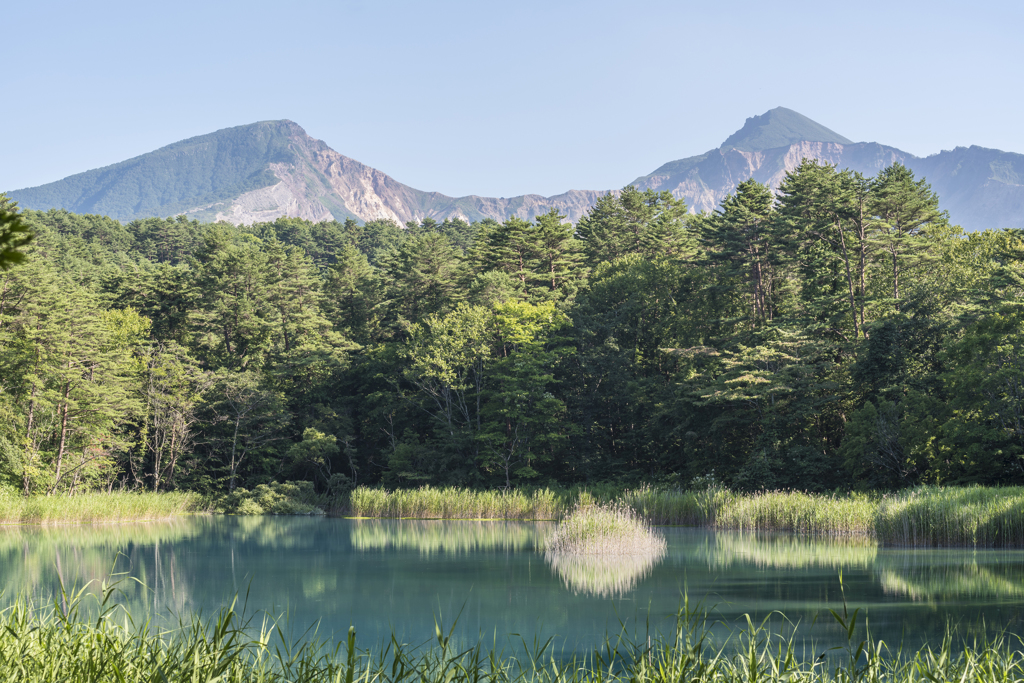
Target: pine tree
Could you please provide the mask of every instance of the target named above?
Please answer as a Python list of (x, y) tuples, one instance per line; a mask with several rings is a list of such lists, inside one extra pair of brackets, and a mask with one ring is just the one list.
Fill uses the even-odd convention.
[(719, 286), (739, 285), (745, 291), (748, 324), (755, 327), (773, 319), (778, 309), (776, 274), (772, 266), (771, 245), (774, 196), (766, 186), (752, 179), (739, 183), (735, 194), (728, 196), (722, 203), (722, 208), (702, 224), (701, 240), (705, 250), (705, 262), (715, 270)]
[(693, 244), (685, 225), (687, 209), (684, 202), (675, 198), (667, 191), (659, 192), (649, 189), (641, 192), (634, 186), (627, 186), (618, 195), (610, 194), (600, 197), (593, 208), (578, 222), (577, 231), (585, 246), (586, 260), (589, 267), (633, 253), (649, 257), (659, 256), (687, 257), (692, 254)]
[(930, 232), (948, 224), (948, 216), (939, 210), (939, 199), (924, 179), (915, 181), (913, 171), (898, 163), (880, 171), (871, 184), (871, 198), (869, 203), (871, 238), (881, 252), (885, 253), (889, 262), (889, 282), (894, 311), (899, 313), (901, 297), (905, 296), (906, 285), (901, 291), (901, 278), (905, 278), (907, 270), (920, 265), (930, 258), (928, 236)]
[(533, 231), (533, 254), (534, 274), (531, 282), (532, 290), (544, 293), (533, 297), (539, 300), (570, 294), (575, 289), (574, 284), (580, 277), (580, 265), (582, 258), (580, 243), (575, 239), (573, 225), (563, 223), (564, 216), (552, 209), (547, 213), (537, 217), (536, 226)]

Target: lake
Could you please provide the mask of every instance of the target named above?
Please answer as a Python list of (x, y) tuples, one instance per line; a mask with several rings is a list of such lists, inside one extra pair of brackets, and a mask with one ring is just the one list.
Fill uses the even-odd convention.
[[(136, 617), (146, 614), (166, 623), (166, 614), (212, 613), (238, 598), (248, 613), (286, 616), (288, 632), (296, 637), (317, 621), (320, 636), (331, 637), (356, 625), (358, 643), (365, 648), (393, 633), (409, 644), (432, 639), (436, 620), (463, 642), (488, 641), (510, 649), (520, 637), (528, 643), (553, 637), (558, 648), (592, 647), (623, 628), (644, 638), (648, 628), (671, 633), (685, 594), (692, 606), (700, 602), (722, 623), (740, 624), (745, 613), (760, 621), (778, 610), (799, 626), (798, 634), (822, 648), (846, 642), (827, 609), (843, 610), (840, 575), (850, 609), (860, 608), (874, 637), (909, 647), (941, 640), (948, 621), (956, 623), (964, 634), (992, 633), (1001, 628), (1024, 633), (1024, 550), (880, 548), (866, 540), (812, 539), (786, 534), (757, 534), (660, 527), (668, 542), (667, 554), (655, 563), (625, 559), (549, 561), (537, 548), (552, 527), (549, 523), (365, 520), (307, 517), (248, 517), (199, 516), (161, 523), (75, 527), (0, 527), (0, 564), (7, 601), (18, 594), (52, 602), (61, 585), (82, 586), (89, 582), (118, 581), (119, 597)], [(792, 627), (775, 616), (775, 628), (786, 633)]]

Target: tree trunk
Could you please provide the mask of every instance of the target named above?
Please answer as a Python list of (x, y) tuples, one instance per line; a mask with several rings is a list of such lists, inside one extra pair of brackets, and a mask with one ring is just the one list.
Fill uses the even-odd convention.
[(53, 485), (48, 493), (52, 493), (55, 489), (60, 480), (61, 476), (62, 461), (66, 443), (68, 412), (68, 400), (70, 392), (70, 382), (66, 382), (64, 391), (62, 409), (60, 437), (57, 456), (55, 477)]
[(237, 442), (240, 423), (240, 416), (236, 420), (232, 445), (230, 468), (229, 493), (235, 489), (235, 484), (237, 465), (236, 459), (237, 447)]
[(25, 496), (30, 495), (29, 464), (29, 460), (34, 460), (34, 440), (31, 438), (34, 419), (34, 411), (37, 388), (36, 384), (33, 382), (31, 391), (27, 417), (26, 440), (26, 447), (28, 450), (28, 457), (23, 469), (23, 491)]
[(857, 339), (859, 335), (859, 328), (857, 318), (856, 302), (854, 290), (854, 286), (847, 248), (844, 234), (842, 230), (841, 222), (837, 221), (836, 226), (839, 233), (842, 252), (848, 284), (851, 309), (851, 314), (854, 327), (854, 339)]

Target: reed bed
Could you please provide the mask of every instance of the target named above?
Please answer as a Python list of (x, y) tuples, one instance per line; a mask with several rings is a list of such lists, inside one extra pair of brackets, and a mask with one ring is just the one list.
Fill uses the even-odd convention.
[(981, 487), (957, 488), (922, 487), (902, 494), (881, 498), (875, 515), (874, 532), (879, 541), (888, 545), (915, 546), (987, 546), (1024, 547), (1024, 487), (985, 488)]
[(723, 488), (714, 487), (696, 491), (660, 490), (648, 487), (625, 491), (618, 501), (628, 506), (653, 524), (695, 526), (714, 526), (718, 510), (727, 505), (737, 495)]
[(0, 494), (0, 524), (40, 524), (44, 525), (119, 522), (169, 519), (195, 510), (202, 504), (198, 494), (175, 492), (163, 493), (112, 492), (108, 493), (91, 493), (72, 496), (34, 496), (26, 497), (14, 494)]
[(742, 495), (716, 486), (694, 491), (655, 489), (648, 486), (615, 494), (606, 492), (599, 496), (584, 490), (555, 492), (547, 489), (527, 493), (522, 491), (473, 491), (466, 489), (425, 487), (420, 489), (390, 491), (361, 487), (352, 492), (346, 513), (359, 517), (430, 519), (558, 520), (576, 506), (612, 503), (630, 508), (650, 524), (670, 524), (745, 531), (781, 531), (820, 536), (873, 538), (883, 545), (969, 547), (1024, 547), (1024, 487), (921, 487), (888, 495), (819, 495), (788, 491), (766, 491)]
[(798, 492), (785, 492), (775, 491), (728, 497), (715, 512), (714, 526), (721, 529), (785, 531), (829, 536), (867, 535), (872, 533), (876, 504), (865, 497), (835, 496), (815, 496)]
[(558, 494), (548, 489), (541, 489), (528, 493), (519, 490), (505, 491), (501, 490), (477, 491), (452, 487), (436, 488), (427, 486), (417, 489), (392, 491), (358, 486), (350, 495), (347, 513), (355, 517), (414, 519), (493, 519), (516, 520), (554, 520), (560, 517), (565, 503)]
[(883, 642), (855, 636), (855, 615), (834, 613), (847, 641), (845, 646), (822, 651), (801, 649), (794, 633), (782, 637), (765, 621), (742, 629), (716, 628), (706, 612), (684, 608), (678, 613), (674, 633), (608, 636), (594, 651), (559, 653), (548, 642), (519, 647), (519, 653), (508, 654), (496, 646), (460, 643), (441, 627), (421, 646), (408, 646), (394, 637), (365, 651), (357, 647), (354, 627), (342, 643), (319, 639), (312, 628), (303, 641), (288, 641), (271, 620), (246, 618), (232, 607), (220, 610), (211, 620), (183, 619), (175, 630), (158, 630), (148, 622), (138, 623), (112, 603), (110, 587), (105, 587), (97, 605), (83, 610), (81, 593), (47, 609), (34, 609), (24, 599), (0, 613), (0, 678), (31, 683), (54, 681), (144, 683), (159, 681), (357, 683), (714, 683), (792, 682), (821, 683), (952, 681), (1024, 682), (1024, 654), (1020, 638), (1008, 634), (985, 640), (958, 638), (954, 630), (940, 643), (916, 652), (891, 652)]

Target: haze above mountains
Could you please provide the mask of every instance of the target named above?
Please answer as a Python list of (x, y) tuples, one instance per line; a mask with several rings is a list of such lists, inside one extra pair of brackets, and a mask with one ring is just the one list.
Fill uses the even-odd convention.
[[(457, 218), (472, 221), (490, 217), (501, 220), (513, 215), (528, 219), (554, 208), (575, 223), (607, 190), (573, 190), (550, 197), (529, 195), (507, 198), (471, 196), (456, 198), (408, 187), (382, 172), (336, 152), (290, 120), (257, 122), (191, 138), (107, 167), (91, 170), (45, 185), (8, 192), (25, 209), (63, 208), (79, 213), (104, 214), (122, 220), (183, 214), (205, 221), (223, 220), (238, 224), (273, 220), (284, 215), (318, 221), (351, 217), (363, 221), (388, 218), (402, 224), (411, 220)], [(629, 183), (642, 189), (669, 190), (695, 211), (713, 210), (739, 183), (751, 177), (774, 188), (805, 158), (813, 158), (871, 175), (898, 161), (929, 181), (953, 220), (968, 230), (1024, 227), (1024, 155), (974, 146), (919, 157), (873, 141), (856, 143), (794, 111), (780, 107), (751, 118), (718, 148), (696, 156), (669, 162)]]

